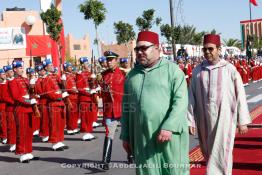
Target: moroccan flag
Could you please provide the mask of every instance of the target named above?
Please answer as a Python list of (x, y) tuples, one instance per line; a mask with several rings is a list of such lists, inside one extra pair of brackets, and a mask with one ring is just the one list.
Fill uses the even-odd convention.
[(250, 0), (250, 4), (251, 2), (254, 6), (258, 6), (257, 0)]
[(26, 55), (29, 56), (45, 56), (49, 54), (51, 54), (51, 42), (49, 36), (41, 35), (27, 35), (26, 38), (27, 42), (26, 51)]

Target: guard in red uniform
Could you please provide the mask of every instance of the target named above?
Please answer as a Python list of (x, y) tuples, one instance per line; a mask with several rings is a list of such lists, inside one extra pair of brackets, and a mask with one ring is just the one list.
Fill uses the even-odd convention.
[(108, 170), (111, 159), (112, 146), (115, 133), (118, 124), (121, 117), (122, 109), (122, 99), (124, 91), (124, 89), (125, 73), (119, 69), (118, 64), (118, 59), (117, 61), (118, 55), (115, 53), (110, 51), (106, 51), (103, 55), (107, 58), (107, 62), (108, 68), (102, 75), (102, 81), (101, 86), (102, 90), (103, 110), (103, 122), (106, 128), (106, 135), (104, 140), (103, 153), (102, 161), (101, 166), (104, 170)]
[(43, 62), (44, 69), (48, 72), (46, 77), (42, 82), (42, 86), (44, 95), (45, 95), (48, 100), (49, 124), (49, 142), (52, 143), (52, 149), (55, 151), (64, 151), (62, 150), (67, 149), (70, 148), (63, 143), (64, 139), (64, 132), (66, 116), (65, 111), (65, 104), (63, 100), (65, 98), (69, 96), (69, 95), (66, 91), (62, 92), (61, 88), (60, 88), (57, 76), (53, 74), (54, 70), (54, 68), (51, 60), (49, 59), (48, 59), (44, 61)]
[(6, 80), (6, 86), (2, 89), (4, 97), (3, 97), (5, 101), (6, 105), (6, 111), (7, 129), (7, 143), (10, 146), (9, 151), (13, 152), (16, 148), (16, 126), (14, 114), (14, 101), (12, 97), (11, 98), (10, 87), (10, 81), (11, 83), (14, 79), (14, 77), (13, 66), (12, 65), (8, 65), (3, 67), (4, 71), (5, 70), (7, 82)]
[(35, 68), (38, 74), (38, 78), (36, 82), (35, 89), (36, 93), (39, 97), (39, 108), (41, 116), (40, 119), (40, 130), (39, 135), (42, 139), (42, 142), (47, 142), (49, 138), (49, 119), (47, 101), (48, 100), (43, 91), (42, 85), (46, 76), (46, 72), (43, 66), (41, 65), (39, 65)]
[(6, 112), (6, 104), (4, 98), (4, 94), (2, 93), (6, 93), (2, 90), (7, 87), (6, 84), (6, 75), (4, 69), (0, 69), (0, 90), (1, 88), (0, 95), (0, 139), (3, 144), (6, 144), (7, 142), (7, 129)]
[(188, 87), (189, 86), (190, 80), (192, 76), (192, 73), (191, 60), (192, 59), (188, 58), (187, 57), (186, 62), (183, 72), (184, 71), (187, 83)]
[(66, 108), (66, 124), (67, 134), (72, 135), (77, 134), (79, 131), (77, 122), (79, 114), (78, 107), (78, 91), (76, 85), (76, 78), (75, 73), (74, 75), (72, 71), (73, 66), (70, 62), (66, 62), (63, 66), (65, 72), (66, 73), (62, 75), (61, 79), (65, 81), (66, 83), (66, 87), (67, 91), (69, 94), (69, 98), (73, 106), (73, 108), (71, 109)]
[[(35, 69), (34, 69), (30, 67), (31, 68), (27, 68), (26, 71), (27, 77), (29, 81), (30, 87), (31, 88), (30, 91), (34, 91), (29, 93), (33, 93), (29, 95), (34, 95), (36, 99), (35, 85), (37, 80), (37, 78), (35, 76)], [(34, 114), (33, 112), (32, 124), (33, 136), (35, 136), (39, 135), (40, 125), (40, 116), (38, 116), (38, 117), (34, 115)]]
[(32, 116), (33, 112), (32, 105), (36, 104), (37, 103), (36, 99), (30, 99), (29, 96), (29, 80), (26, 78), (22, 77), (24, 69), (23, 66), (23, 62), (21, 61), (14, 61), (13, 64), (13, 68), (15, 75), (15, 76), (14, 80), (10, 82), (10, 86), (11, 96), (13, 97), (15, 104), (14, 114), (16, 123), (16, 154), (20, 155), (20, 162), (24, 163), (28, 163), (29, 161), (30, 160), (34, 158), (32, 154), (32, 140), (33, 136), (32, 127)]
[(82, 67), (82, 71), (79, 71), (76, 76), (76, 82), (77, 88), (79, 92), (79, 111), (81, 120), (81, 124), (80, 132), (84, 133), (83, 137), (82, 135), (82, 140), (85, 141), (90, 141), (96, 138), (93, 134), (92, 136), (93, 129), (92, 125), (94, 120), (93, 118), (92, 111), (94, 110), (92, 104), (92, 94), (97, 92), (93, 91), (91, 91), (92, 89), (90, 86), (89, 81), (91, 74), (89, 70), (88, 59), (87, 57), (81, 57), (79, 60)]

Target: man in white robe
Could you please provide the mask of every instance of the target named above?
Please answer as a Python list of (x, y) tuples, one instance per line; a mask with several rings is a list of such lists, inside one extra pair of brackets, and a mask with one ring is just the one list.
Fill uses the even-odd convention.
[(203, 50), (206, 60), (204, 61), (193, 70), (193, 76), (190, 84), (188, 113), (189, 129), (190, 134), (195, 135), (197, 129), (201, 150), (207, 163), (206, 175), (232, 175), (232, 154), (236, 128), (238, 128), (239, 132), (242, 134), (246, 133), (248, 129), (247, 126), (251, 121), (247, 105), (245, 92), (241, 78), (235, 67), (228, 62), (219, 58), (221, 52), (220, 43), (220, 36), (218, 35), (209, 34), (204, 36), (204, 45)]

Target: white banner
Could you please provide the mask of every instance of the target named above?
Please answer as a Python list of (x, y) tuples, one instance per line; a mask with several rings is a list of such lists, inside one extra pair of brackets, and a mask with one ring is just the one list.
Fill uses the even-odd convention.
[(26, 47), (26, 39), (25, 28), (23, 27), (9, 27), (7, 28), (0, 28), (0, 50), (18, 49), (25, 49)]
[(51, 7), (52, 1), (53, 0), (40, 0), (40, 7), (43, 12), (45, 12)]

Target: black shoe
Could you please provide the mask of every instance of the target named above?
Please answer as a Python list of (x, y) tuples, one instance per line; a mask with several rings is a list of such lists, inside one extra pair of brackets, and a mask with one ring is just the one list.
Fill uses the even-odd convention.
[(103, 152), (102, 163), (101, 161), (100, 167), (105, 170), (108, 170), (109, 168), (109, 164), (111, 160), (112, 147), (113, 141), (111, 138), (105, 137), (104, 141)]
[(29, 163), (30, 161), (28, 158), (27, 160), (21, 161), (19, 162), (22, 163)]
[(134, 156), (132, 155), (128, 155), (127, 160), (128, 160), (128, 164), (134, 164)]
[(82, 141), (91, 141), (97, 139), (99, 137), (94, 136), (93, 138), (89, 139), (85, 139)]
[(56, 149), (52, 148), (53, 151), (64, 151), (64, 148), (62, 147), (60, 147)]
[(61, 148), (65, 149), (69, 149), (69, 146), (66, 146), (66, 145)]

